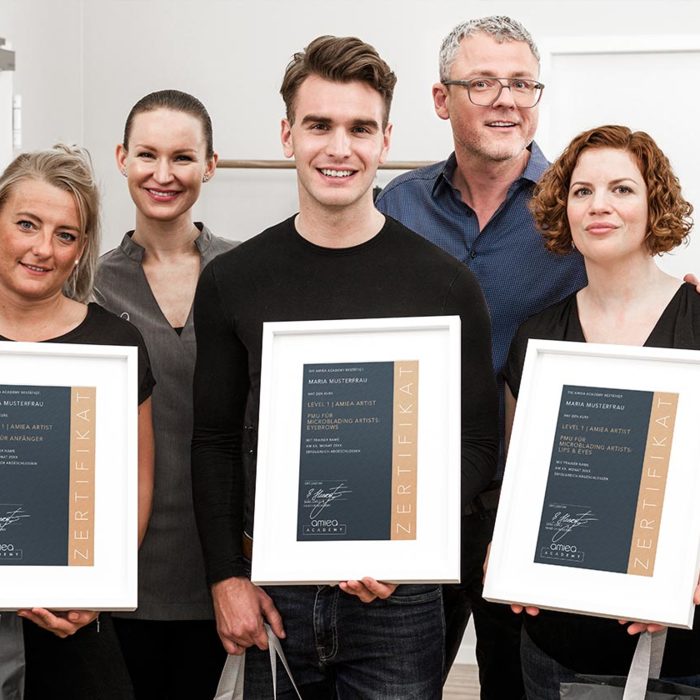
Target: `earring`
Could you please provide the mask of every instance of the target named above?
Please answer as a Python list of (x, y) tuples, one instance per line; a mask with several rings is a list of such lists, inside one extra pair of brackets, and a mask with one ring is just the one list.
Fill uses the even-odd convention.
[(79, 259), (77, 259), (74, 261), (74, 265), (77, 266), (79, 263)]
[(125, 177), (127, 176), (127, 172), (125, 168), (122, 168), (121, 170), (121, 174)]
[(209, 174), (205, 174), (202, 179), (202, 181), (206, 183), (210, 178)]

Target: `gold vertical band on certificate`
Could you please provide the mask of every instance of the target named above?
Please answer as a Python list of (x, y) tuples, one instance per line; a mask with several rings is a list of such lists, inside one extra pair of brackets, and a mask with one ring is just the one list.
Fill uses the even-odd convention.
[(673, 438), (678, 398), (678, 394), (672, 393), (654, 392), (653, 397), (636, 513), (634, 523), (627, 573), (636, 575), (653, 576), (656, 554)]
[(68, 566), (94, 566), (95, 451), (95, 421), (96, 387), (71, 387), (70, 439), (70, 478), (68, 540)]
[(417, 466), (418, 411), (418, 361), (394, 361), (393, 424), (392, 478), (392, 503), (391, 540), (416, 540)]

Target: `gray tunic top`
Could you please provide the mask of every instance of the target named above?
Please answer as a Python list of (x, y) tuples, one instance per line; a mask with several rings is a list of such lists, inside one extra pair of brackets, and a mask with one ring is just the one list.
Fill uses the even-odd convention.
[[(101, 256), (96, 279), (95, 291), (98, 302), (114, 313), (132, 322), (141, 332), (146, 343), (157, 383), (152, 394), (153, 419), (155, 434), (155, 485), (152, 514), (146, 536), (139, 551), (138, 611), (123, 616), (154, 620), (182, 620), (209, 619), (213, 617), (209, 592), (206, 585), (201, 550), (193, 515), (190, 461), (192, 426), (192, 380), (196, 351), (193, 317), (191, 310), (180, 336), (170, 325), (156, 302), (141, 265), (144, 249), (133, 241), (129, 231), (119, 247)], [(202, 232), (195, 242), (201, 257), (201, 270), (219, 254), (234, 247), (238, 243), (215, 237), (203, 224), (195, 224)]]

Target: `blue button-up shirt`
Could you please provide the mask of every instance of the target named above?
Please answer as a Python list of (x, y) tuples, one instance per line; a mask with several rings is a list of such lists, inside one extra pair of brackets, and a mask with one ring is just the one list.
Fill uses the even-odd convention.
[(453, 176), (457, 165), (454, 153), (445, 161), (401, 175), (390, 182), (377, 198), (376, 205), (379, 210), (395, 218), (467, 265), (478, 278), (491, 314), (493, 338), (493, 362), (502, 392), (501, 374), (511, 342), (519, 325), (530, 316), (557, 302), (587, 284), (582, 257), (576, 252), (561, 257), (546, 250), (527, 206), (535, 185), (549, 165), (538, 146), (533, 142), (528, 163), (522, 175), (510, 185), (505, 199), (483, 229), (479, 229), (478, 219), (472, 208), (463, 202), (460, 194), (453, 184)]

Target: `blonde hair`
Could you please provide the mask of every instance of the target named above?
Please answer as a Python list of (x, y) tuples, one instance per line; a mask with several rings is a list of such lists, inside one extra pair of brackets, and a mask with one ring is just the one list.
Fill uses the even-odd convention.
[(88, 151), (80, 147), (58, 144), (51, 149), (20, 154), (5, 170), (0, 177), (0, 208), (2, 208), (17, 184), (25, 180), (43, 181), (72, 195), (78, 209), (83, 250), (78, 263), (64, 284), (63, 292), (66, 297), (83, 303), (92, 300), (94, 279), (100, 245), (99, 193)]

